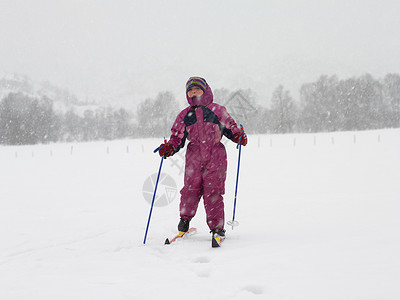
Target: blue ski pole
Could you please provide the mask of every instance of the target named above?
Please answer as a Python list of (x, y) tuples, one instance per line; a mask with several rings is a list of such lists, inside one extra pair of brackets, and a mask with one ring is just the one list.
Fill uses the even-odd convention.
[[(161, 172), (164, 157), (161, 157), (161, 160), (158, 173), (153, 196), (151, 204), (151, 206), (148, 218), (145, 234), (143, 244), (146, 244), (146, 242), (149, 226), (152, 213), (155, 199), (156, 194), (158, 185), (159, 179)], [(161, 146), (159, 147), (153, 151), (155, 153), (164, 146)], [(166, 139), (164, 139), (164, 145), (166, 145)]]
[(239, 225), (239, 222), (235, 220), (236, 207), (237, 197), (237, 192), (239, 176), (240, 163), (241, 155), (241, 145), (240, 143), (244, 132), (243, 127), (244, 126), (240, 125), (241, 132), (242, 134), (239, 139), (239, 141), (237, 147), (239, 149), (238, 160), (237, 172), (236, 181), (235, 193), (234, 200), (233, 216), (232, 220), (227, 222), (228, 226), (232, 226), (232, 231), (234, 227)]

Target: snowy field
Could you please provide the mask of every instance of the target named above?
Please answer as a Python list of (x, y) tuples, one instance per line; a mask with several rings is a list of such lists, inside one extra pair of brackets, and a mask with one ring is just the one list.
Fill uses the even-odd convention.
[[(163, 173), (173, 178), (176, 188), (170, 183), (161, 182), (158, 193), (172, 203), (154, 207), (146, 245), (143, 240), (150, 207), (144, 196), (149, 194), (146, 180), (159, 169), (160, 157), (152, 152), (162, 141), (158, 139), (130, 140), (81, 144), (59, 144), (0, 148), (0, 300), (155, 299), (219, 299), (330, 300), (377, 300), (400, 300), (400, 130), (382, 130), (378, 131), (314, 134), (250, 136), (248, 146), (243, 147), (236, 216), (241, 225), (233, 230), (227, 227), (227, 238), (220, 249), (212, 249), (202, 202), (192, 225), (198, 228), (197, 234), (170, 246), (164, 246), (164, 239), (174, 235), (178, 221), (179, 190), (183, 183), (182, 158), (179, 154), (164, 161)], [(233, 143), (227, 142), (229, 161), (225, 200), (226, 220), (232, 219), (233, 202), (238, 151)]]

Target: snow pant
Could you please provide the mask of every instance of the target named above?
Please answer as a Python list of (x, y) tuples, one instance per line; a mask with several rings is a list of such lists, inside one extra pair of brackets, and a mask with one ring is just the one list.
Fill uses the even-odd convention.
[(186, 154), (185, 172), (184, 179), (184, 186), (181, 191), (180, 212), (181, 219), (190, 219), (194, 217), (196, 213), (200, 199), (203, 196), (207, 222), (210, 230), (219, 229), (223, 229), (225, 221), (224, 216), (224, 208), (223, 195), (225, 192), (225, 185), (227, 165), (227, 157), (224, 145), (222, 143), (218, 143), (207, 149), (207, 153), (197, 144), (189, 143)]

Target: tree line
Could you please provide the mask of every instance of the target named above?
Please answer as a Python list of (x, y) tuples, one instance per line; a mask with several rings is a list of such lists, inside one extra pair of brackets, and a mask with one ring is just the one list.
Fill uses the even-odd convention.
[(321, 76), (314, 82), (302, 85), (300, 92), (300, 98), (298, 102), (294, 101), (289, 92), (281, 86), (277, 88), (273, 94), (270, 109), (260, 110), (268, 125), (267, 132), (277, 133), (300, 132), (321, 132), (366, 130), (386, 128), (400, 128), (400, 74), (387, 74), (383, 80), (377, 80), (368, 74), (360, 77), (339, 80), (337, 76)]
[(104, 140), (110, 140), (128, 137), (132, 135), (131, 116), (125, 109), (113, 110), (110, 108), (100, 108), (93, 110), (88, 109), (81, 115), (72, 110), (62, 113), (57, 113), (53, 108), (53, 101), (47, 97), (43, 97), (39, 99), (20, 93), (11, 93), (0, 101), (0, 144), (13, 145), (19, 145), (55, 142), (64, 141), (68, 142), (75, 141), (81, 142), (85, 141)]
[[(400, 74), (388, 74), (380, 81), (367, 74), (360, 77), (341, 80), (336, 76), (320, 76), (315, 82), (304, 84), (300, 90), (299, 101), (295, 100), (283, 86), (278, 86), (273, 93), (271, 99), (264, 99), (264, 105), (256, 103), (255, 94), (250, 90), (239, 91), (250, 105), (252, 109), (242, 121), (239, 117), (236, 122), (245, 124), (247, 133), (281, 133), (306, 132), (348, 131), (400, 127)], [(10, 93), (0, 101), (0, 144), (16, 145), (58, 142), (109, 140), (142, 137), (158, 137), (169, 136), (172, 124), (181, 108), (171, 92), (161, 92), (153, 99), (147, 99), (140, 103), (135, 113), (122, 108), (118, 109), (104, 108), (86, 109), (82, 114), (72, 110), (62, 113), (54, 111), (52, 99), (46, 97), (36, 98), (20, 93)], [(226, 89), (215, 89), (214, 94), (215, 101), (220, 104), (226, 104), (229, 112), (229, 99), (233, 93)]]

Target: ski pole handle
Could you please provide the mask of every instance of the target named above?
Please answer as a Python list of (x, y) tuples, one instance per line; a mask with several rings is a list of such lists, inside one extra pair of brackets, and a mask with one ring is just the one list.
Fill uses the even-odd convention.
[(240, 124), (241, 136), (240, 137), (236, 148), (239, 149), (242, 137), (243, 137), (244, 131), (243, 126), (244, 125)]

